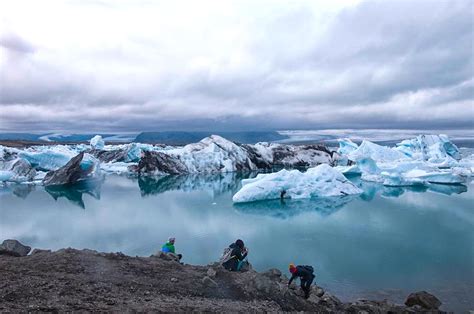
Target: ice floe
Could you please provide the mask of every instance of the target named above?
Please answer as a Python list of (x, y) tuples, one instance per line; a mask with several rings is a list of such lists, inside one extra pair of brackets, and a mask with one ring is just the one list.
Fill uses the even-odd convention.
[(280, 170), (279, 172), (267, 174), (259, 174), (256, 178), (242, 180), (242, 188), (233, 197), (233, 202), (238, 203), (285, 198), (299, 199), (303, 198), (324, 197), (359, 194), (363, 192), (338, 171), (326, 164), (322, 164), (303, 172), (296, 170)]

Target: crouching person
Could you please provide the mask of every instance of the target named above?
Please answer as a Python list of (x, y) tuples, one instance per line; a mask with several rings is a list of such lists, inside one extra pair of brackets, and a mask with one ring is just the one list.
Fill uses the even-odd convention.
[(248, 254), (248, 250), (245, 246), (242, 240), (238, 239), (235, 243), (230, 244), (228, 248), (225, 249), (221, 257), (220, 261), (224, 268), (231, 271), (240, 271), (248, 265), (248, 262), (245, 260)]
[(314, 272), (314, 270), (312, 266), (299, 266), (301, 265), (295, 266), (294, 264), (290, 264), (289, 266), (289, 270), (292, 275), (288, 283), (288, 286), (290, 286), (293, 280), (299, 277), (300, 281), (301, 289), (304, 291), (306, 300), (309, 297), (311, 289), (311, 285), (315, 277)]
[(179, 260), (177, 261), (181, 260), (182, 256), (182, 254), (176, 254), (175, 249), (175, 245), (174, 247), (175, 242), (175, 238), (174, 237), (170, 237), (166, 243), (162, 246), (162, 252), (165, 253), (174, 259)]

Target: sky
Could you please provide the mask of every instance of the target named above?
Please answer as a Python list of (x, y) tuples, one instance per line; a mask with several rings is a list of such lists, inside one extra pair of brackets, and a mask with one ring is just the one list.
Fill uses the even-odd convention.
[(44, 1), (3, 0), (0, 4), (0, 132), (28, 131), (113, 132), (180, 130), (259, 130), (349, 128), (414, 128), (419, 129), (474, 128), (474, 2), (470, 0), (316, 1), (312, 0), (206, 1), (102, 1), (98, 0)]

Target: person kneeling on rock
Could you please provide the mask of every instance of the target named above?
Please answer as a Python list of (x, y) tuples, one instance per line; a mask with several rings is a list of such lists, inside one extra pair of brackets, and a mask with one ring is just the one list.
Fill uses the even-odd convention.
[(312, 266), (300, 266), (302, 265), (295, 266), (292, 262), (289, 266), (289, 270), (292, 275), (288, 283), (288, 286), (290, 286), (293, 280), (299, 277), (300, 281), (301, 289), (304, 291), (305, 295), (306, 300), (309, 296), (311, 288), (311, 285), (315, 277), (314, 272), (314, 270)]
[(175, 253), (175, 249), (174, 242), (175, 244), (175, 239), (174, 237), (170, 237), (166, 243), (162, 246), (162, 252), (163, 252), (172, 256), (179, 260), (181, 260), (182, 256), (182, 254), (177, 254)]
[(229, 247), (225, 249), (221, 257), (220, 261), (224, 268), (231, 271), (240, 271), (246, 262), (245, 259), (248, 254), (248, 250), (245, 246), (242, 240), (238, 239), (235, 243), (232, 243)]

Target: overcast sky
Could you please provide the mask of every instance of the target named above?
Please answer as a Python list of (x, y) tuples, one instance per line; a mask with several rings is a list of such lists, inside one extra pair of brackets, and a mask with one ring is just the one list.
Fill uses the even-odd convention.
[(86, 0), (64, 1), (35, 1), (8, 0), (0, 2), (0, 131), (88, 131), (316, 129), (323, 128), (474, 128), (473, 28), (474, 12), (473, 1), (410, 0), (404, 1), (316, 1), (312, 0), (264, 1), (114, 1)]

